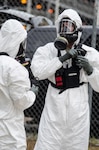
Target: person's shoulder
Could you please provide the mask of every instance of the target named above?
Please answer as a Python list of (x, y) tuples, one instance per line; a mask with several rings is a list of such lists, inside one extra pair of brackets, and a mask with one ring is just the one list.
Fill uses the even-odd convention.
[(5, 67), (9, 69), (20, 68), (21, 68), (21, 69), (26, 67), (22, 66), (22, 64), (21, 64), (15, 59), (11, 57), (3, 55), (2, 57), (1, 55), (1, 59), (0, 60), (1, 60), (1, 64)]
[(48, 42), (50, 43), (46, 43), (43, 47), (48, 47), (49, 48), (54, 47), (54, 42)]
[(9, 63), (9, 65), (11, 66), (15, 65), (13, 66), (20, 66), (21, 64), (15, 59), (9, 56), (6, 57), (5, 55), (6, 59), (6, 63), (10, 62)]
[(42, 53), (42, 54), (47, 52), (48, 53), (49, 53), (55, 49), (56, 49), (54, 45), (54, 42), (48, 42), (50, 43), (46, 43), (45, 45), (38, 47), (36, 53)]
[(97, 61), (97, 58), (99, 58), (99, 51), (92, 47), (91, 46), (83, 45), (82, 47), (86, 52), (86, 58), (90, 60), (92, 62), (93, 61)]
[(98, 51), (96, 49), (90, 46), (83, 44), (82, 43), (82, 48), (87, 51), (93, 51), (91, 52)]

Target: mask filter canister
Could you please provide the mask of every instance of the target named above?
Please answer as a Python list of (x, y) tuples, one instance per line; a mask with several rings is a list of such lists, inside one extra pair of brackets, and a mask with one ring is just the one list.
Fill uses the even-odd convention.
[(54, 46), (59, 50), (66, 50), (68, 42), (66, 38), (60, 36), (56, 38), (54, 42)]

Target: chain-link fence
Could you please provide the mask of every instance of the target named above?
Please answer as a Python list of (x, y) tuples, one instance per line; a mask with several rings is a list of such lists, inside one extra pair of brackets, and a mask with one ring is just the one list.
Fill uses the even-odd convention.
[[(39, 81), (39, 91), (35, 102), (34, 105), (29, 108), (30, 109), (25, 110), (25, 122), (26, 134), (31, 133), (34, 135), (38, 132), (38, 128), (41, 115), (44, 106), (46, 91), (47, 91), (48, 81), (49, 80), (42, 80), (44, 81)], [(56, 31), (54, 27), (52, 27), (46, 28), (48, 27), (42, 28), (34, 28), (34, 26), (32, 26), (32, 29), (28, 31), (28, 39), (27, 46), (26, 57), (29, 57), (31, 60), (34, 53), (38, 47), (54, 40), (56, 36)], [(91, 128), (90, 133), (90, 137), (95, 137), (93, 138), (99, 139), (99, 93), (98, 93), (94, 91), (90, 90), (89, 94), (90, 100), (89, 102), (90, 106), (91, 117), (90, 124)], [(93, 18), (88, 15), (89, 16), (84, 15), (84, 11), (83, 14), (80, 14), (84, 25), (88, 25), (84, 27), (83, 33), (82, 37), (81, 42), (86, 44), (87, 45), (91, 46), (92, 42), (92, 36), (94, 32), (92, 31), (94, 30), (92, 26), (89, 25), (93, 25)], [(14, 8), (14, 9), (27, 11), (27, 3), (24, 4), (23, 5), (21, 0), (0, 0), (0, 6), (6, 5), (13, 6)], [(20, 16), (16, 17), (16, 15), (12, 14), (11, 15), (6, 12), (6, 14), (1, 12), (0, 13), (0, 24), (1, 24), (7, 19), (11, 18), (18, 19), (19, 21), (23, 22), (27, 25), (28, 24), (32, 25), (31, 24), (30, 22), (22, 18), (19, 20)], [(96, 40), (96, 48), (99, 52), (99, 28), (97, 28), (96, 33), (97, 33)], [(79, 5), (81, 2), (85, 4), (89, 7), (90, 1), (83, 0), (79, 0)], [(34, 8), (34, 5), (36, 5), (35, 1), (32, 1), (32, 3), (31, 7)], [(94, 1), (91, 1), (91, 6), (94, 10)], [(39, 15), (40, 11), (40, 10), (37, 10)], [(51, 13), (50, 15), (50, 20), (51, 18)], [(79, 12), (81, 11), (79, 10), (78, 10)], [(76, 5), (75, 8), (77, 7)]]

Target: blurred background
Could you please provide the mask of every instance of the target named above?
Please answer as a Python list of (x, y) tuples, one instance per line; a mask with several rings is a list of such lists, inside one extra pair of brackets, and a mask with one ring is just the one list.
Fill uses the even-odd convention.
[[(0, 4), (1, 8), (1, 10), (3, 5), (6, 10), (6, 6), (11, 8), (15, 10), (20, 10), (26, 12), (30, 14), (32, 14), (33, 15), (29, 17), (38, 16), (44, 16), (50, 20), (54, 23), (57, 18), (58, 14), (60, 14), (64, 9), (69, 8), (73, 8), (77, 10), (81, 17), (83, 22), (83, 24), (90, 25), (88, 24), (92, 25), (93, 23), (94, 16), (94, 12), (95, 0), (65, 0), (66, 1), (62, 0), (53, 0), (55, 1), (51, 0), (0, 0)], [(24, 20), (26, 19), (24, 16)], [(14, 16), (14, 13), (13, 14)]]
[[(56, 37), (56, 30), (54, 24), (58, 16), (64, 9), (71, 8), (75, 9), (80, 15), (83, 22), (83, 32), (81, 40), (81, 42), (87, 45), (91, 46), (95, 48), (99, 51), (99, 0), (46, 0), (0, 0), (0, 28), (2, 25), (6, 20), (11, 18), (19, 20), (23, 25), (26, 29), (28, 33), (27, 43), (26, 54), (26, 60), (30, 60), (30, 63), (34, 53), (38, 47), (44, 45), (49, 42), (54, 41)], [(39, 91), (35, 102), (33, 106), (28, 109), (24, 111), (25, 117), (25, 121), (24, 123), (27, 135), (27, 138), (32, 137), (34, 140), (36, 136), (37, 137), (38, 128), (41, 115), (44, 105), (44, 101), (47, 89), (48, 84), (48, 80), (42, 80), (44, 81), (39, 81)], [(93, 91), (90, 86), (89, 88), (89, 95), (90, 117), (90, 133), (89, 138), (90, 136), (89, 144), (93, 146), (94, 145), (95, 146), (95, 150), (99, 150), (99, 97), (99, 93)], [(28, 150), (33, 150), (32, 148), (28, 148)], [(31, 145), (33, 146), (33, 140)], [(30, 144), (28, 144), (28, 147), (30, 147)]]

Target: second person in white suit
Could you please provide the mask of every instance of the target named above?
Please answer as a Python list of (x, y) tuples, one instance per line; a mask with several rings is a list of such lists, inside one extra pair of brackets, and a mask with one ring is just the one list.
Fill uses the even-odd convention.
[(24, 125), (24, 110), (32, 106), (35, 100), (35, 94), (31, 90), (29, 75), (27, 69), (20, 64), (20, 63), (15, 60), (15, 58), (18, 53), (20, 49), (20, 46), (22, 43), (27, 37), (27, 33), (26, 31), (20, 22), (14, 19), (9, 19), (2, 25), (0, 33), (0, 150), (26, 150), (26, 135)]

